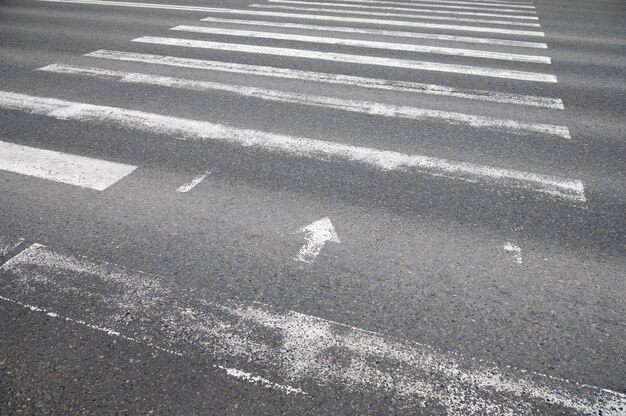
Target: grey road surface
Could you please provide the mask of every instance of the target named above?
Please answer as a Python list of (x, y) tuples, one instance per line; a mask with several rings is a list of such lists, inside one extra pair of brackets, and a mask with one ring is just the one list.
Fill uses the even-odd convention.
[(613, 0), (329, 0), (209, 1), (7, 0), (0, 3), (0, 414), (366, 415), (626, 415), (626, 2)]

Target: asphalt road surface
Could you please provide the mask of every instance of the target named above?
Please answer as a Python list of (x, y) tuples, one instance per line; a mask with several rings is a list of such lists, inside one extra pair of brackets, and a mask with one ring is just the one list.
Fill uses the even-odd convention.
[(0, 10), (0, 414), (354, 415), (626, 415), (626, 2), (619, 0), (308, 0), (214, 1), (4, 0)]

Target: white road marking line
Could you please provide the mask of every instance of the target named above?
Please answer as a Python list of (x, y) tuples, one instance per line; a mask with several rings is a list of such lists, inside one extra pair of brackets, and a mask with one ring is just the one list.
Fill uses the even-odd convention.
[[(38, 311), (62, 310), (71, 322), (79, 322), (110, 333), (157, 345), (165, 350), (205, 357), (239, 367), (254, 367), (262, 379), (268, 372), (294, 385), (317, 385), (324, 389), (331, 389), (335, 386), (365, 394), (374, 400), (388, 396), (416, 411), (427, 411), (426, 403), (452, 416), (509, 415), (523, 416), (546, 413), (619, 416), (626, 405), (626, 395), (528, 371), (473, 359), (454, 353), (443, 352), (427, 346), (299, 313), (256, 303), (228, 302), (220, 304), (206, 301), (202, 294), (180, 288), (172, 278), (128, 270), (118, 265), (60, 253), (36, 243), (1, 266), (0, 283), (2, 299), (29, 307), (34, 301), (43, 306), (31, 306)], [(131, 325), (123, 318), (129, 311), (142, 325)], [(336, 359), (338, 351), (342, 359)]]
[(505, 25), (531, 27), (541, 28), (540, 23), (523, 22), (508, 20), (497, 20), (459, 17), (439, 16), (435, 16), (420, 14), (394, 13), (392, 12), (380, 12), (351, 10), (293, 6), (288, 6), (265, 4), (253, 4), (248, 7), (256, 8), (284, 10), (303, 11), (328, 13), (347, 14), (387, 17), (397, 17), (419, 19), (472, 23), (476, 23), (496, 25)]
[(314, 222), (302, 228), (297, 232), (305, 234), (306, 243), (301, 248), (298, 255), (294, 259), (295, 261), (307, 263), (312, 263), (320, 253), (326, 242), (342, 243), (339, 238), (331, 221), (328, 217), (325, 217), (320, 220)]
[(0, 141), (0, 170), (21, 174), (101, 191), (107, 188), (135, 170), (136, 166), (123, 164), (48, 150)]
[(342, 3), (351, 2), (373, 4), (383, 4), (405, 6), (409, 5), (409, 6), (425, 8), (430, 8), (442, 10), (450, 9), (455, 10), (476, 10), (494, 12), (514, 13), (525, 14), (536, 14), (535, 10), (505, 9), (499, 8), (495, 9), (491, 7), (458, 6), (456, 5), (445, 5), (422, 3), (418, 3), (384, 0), (341, 0)]
[(299, 19), (342, 22), (391, 26), (397, 26), (434, 29), (471, 32), (490, 33), (538, 37), (545, 37), (544, 33), (540, 31), (520, 30), (504, 28), (499, 28), (446, 24), (422, 22), (364, 18), (355, 17), (294, 13), (257, 10), (233, 9), (211, 10), (212, 13), (221, 13), (260, 16), (282, 17)]
[[(58, 3), (83, 4), (90, 5), (113, 6), (120, 7), (143, 8), (191, 11), (204, 12), (212, 12), (218, 8), (208, 7), (189, 6), (166, 4), (161, 4), (119, 1), (99, 0), (37, 0), (40, 1)], [(225, 10), (227, 9), (217, 9), (219, 10)]]
[(539, 42), (531, 42), (512, 40), (489, 38), (460, 36), (437, 34), (432, 34), (419, 32), (401, 31), (348, 27), (327, 26), (293, 23), (286, 23), (282, 22), (239, 19), (220, 18), (214, 17), (207, 17), (200, 20), (207, 22), (235, 24), (241, 25), (264, 26), (269, 26), (275, 28), (288, 28), (321, 31), (327, 31), (387, 36), (398, 37), (406, 37), (414, 39), (426, 39), (469, 43), (532, 48), (543, 49), (547, 49), (547, 44)]
[(357, 55), (309, 50), (263, 46), (256, 45), (173, 38), (144, 36), (132, 40), (135, 42), (192, 48), (210, 49), (237, 52), (310, 59), (349, 63), (363, 65), (372, 65), (417, 70), (452, 73), (474, 76), (480, 76), (511, 79), (532, 82), (540, 82), (557, 83), (555, 75), (541, 73), (483, 67), (449, 64), (434, 62), (381, 57), (362, 55)]
[(2, 236), (0, 236), (0, 257), (2, 257), (8, 254), (22, 244), (25, 240), (23, 238), (13, 239), (15, 240), (10, 240), (6, 237)]
[(187, 193), (188, 192), (204, 180), (210, 172), (206, 172), (196, 177), (191, 181), (188, 183), (181, 186), (177, 189), (177, 192), (183, 193)]
[(259, 376), (256, 376), (250, 373), (233, 368), (224, 367), (224, 366), (219, 365), (217, 366), (213, 366), (221, 369), (225, 371), (228, 375), (253, 384), (260, 384), (265, 387), (282, 391), (288, 394), (299, 394), (308, 395), (307, 393), (298, 388), (296, 388), (286, 385), (278, 384)]
[[(9, 298), (0, 295), (0, 300), (8, 302), (30, 310), (34, 312), (42, 313), (49, 317), (64, 320), (64, 321), (83, 326), (96, 331), (102, 332), (110, 336), (117, 337), (133, 343), (147, 345), (153, 348), (173, 355), (182, 356), (182, 354), (176, 352), (165, 348), (163, 348), (148, 341), (138, 339), (124, 335), (117, 331), (103, 326), (91, 324), (80, 319), (76, 319), (68, 317), (63, 317), (57, 313), (48, 309), (36, 306)], [(34, 247), (44, 247), (40, 245), (34, 245), (26, 250), (30, 250)]]
[[(317, 6), (344, 7), (351, 8), (383, 10), (402, 11), (407, 11), (419, 13), (446, 14), (450, 15), (473, 16), (498, 18), (502, 18), (526, 20), (538, 20), (538, 16), (498, 14), (479, 12), (457, 11), (441, 10), (418, 8), (418, 4), (413, 7), (377, 6), (345, 3), (345, 4), (335, 2), (333, 3), (308, 1), (294, 0), (268, 0), (267, 3), (295, 4)], [(410, 4), (404, 4), (407, 5), (414, 6)]]
[[(118, 51), (100, 50), (86, 54), (85, 56), (106, 59), (147, 63), (151, 64), (164, 65), (243, 74), (299, 80), (303, 81), (320, 82), (350, 86), (399, 92), (415, 93), (511, 104), (551, 109), (564, 109), (562, 100), (558, 98), (520, 95), (481, 90), (470, 90), (453, 88), (439, 85), (352, 76), (348, 75), (314, 72), (264, 66), (260, 66), (185, 58)], [(62, 72), (64, 66), (54, 64), (45, 68), (53, 68), (57, 71)]]
[(502, 3), (490, 2), (461, 1), (441, 0), (411, 0), (410, 3), (420, 3), (443, 4), (448, 4), (471, 5), (475, 5), (497, 7), (508, 7), (522, 9), (535, 9), (535, 6), (531, 3), (527, 3), (523, 4), (507, 2), (508, 3), (500, 2)]
[(521, 249), (520, 247), (509, 242), (508, 242), (504, 244), (504, 250), (507, 252), (513, 253), (516, 261), (519, 264), (523, 263), (522, 262), (522, 258)]
[(543, 134), (567, 139), (571, 139), (568, 128), (564, 126), (479, 116), (462, 113), (380, 103), (282, 91), (262, 88), (170, 77), (147, 74), (108, 70), (104, 69), (55, 64), (38, 69), (43, 71), (67, 74), (117, 79), (121, 82), (155, 85), (199, 91), (224, 91), (252, 98), (303, 105), (381, 116), (403, 118), (415, 120), (434, 120), (480, 128), (502, 129), (509, 133), (518, 134)]
[(492, 186), (531, 191), (584, 207), (586, 200), (582, 181), (469, 163), (419, 155), (404, 154), (400, 152), (348, 145), (334, 142), (271, 133), (248, 129), (242, 129), (209, 122), (166, 116), (128, 109), (75, 102), (8, 92), (0, 92), (0, 108), (37, 114), (64, 120), (73, 120), (115, 126), (190, 140), (224, 142), (292, 156), (326, 161), (335, 160), (362, 164), (386, 171), (395, 171), (418, 173)]
[(169, 30), (198, 33), (227, 35), (232, 36), (295, 41), (299, 42), (329, 44), (333, 45), (358, 47), (400, 51), (468, 57), (511, 61), (550, 64), (552, 60), (546, 56), (507, 53), (433, 46), (385, 42), (342, 38), (300, 35), (289, 33), (273, 32), (207, 27), (180, 25)]

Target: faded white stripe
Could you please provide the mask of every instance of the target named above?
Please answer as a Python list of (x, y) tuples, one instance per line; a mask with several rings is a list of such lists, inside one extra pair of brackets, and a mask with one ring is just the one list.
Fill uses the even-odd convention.
[(174, 10), (194, 11), (203, 12), (211, 12), (217, 10), (227, 10), (209, 7), (187, 6), (181, 5), (161, 4), (119, 1), (99, 0), (37, 0), (40, 1), (58, 3), (83, 4), (92, 5), (124, 7), (139, 8), (161, 9)]
[(250, 383), (256, 384), (260, 384), (265, 387), (282, 391), (288, 394), (299, 394), (308, 395), (300, 389), (285, 385), (275, 383), (265, 378), (251, 374), (251, 373), (240, 370), (234, 368), (230, 368), (219, 365), (215, 367), (225, 370), (228, 375)]
[(419, 19), (472, 23), (476, 23), (496, 25), (505, 25), (531, 27), (541, 27), (540, 23), (522, 22), (507, 20), (480, 19), (442, 16), (434, 16), (419, 14), (365, 11), (338, 9), (321, 8), (311, 7), (289, 6), (260, 4), (255, 4), (248, 6), (254, 8), (305, 11), (327, 13), (348, 14), (386, 17), (397, 17)]
[(495, 12), (515, 13), (524, 14), (536, 14), (535, 10), (505, 9), (500, 8), (496, 9), (489, 7), (462, 6), (452, 5), (444, 5), (421, 3), (402, 2), (398, 1), (380, 0), (341, 0), (342, 3), (351, 2), (373, 4), (384, 4), (404, 6), (410, 5), (415, 7), (430, 8), (445, 10), (445, 9), (460, 10), (475, 10)]
[(478, 58), (536, 63), (551, 64), (550, 57), (542, 56), (485, 51), (477, 50), (453, 48), (397, 43), (328, 37), (300, 35), (288, 33), (257, 31), (180, 25), (172, 28), (170, 30), (198, 33), (227, 35), (232, 36), (295, 41), (299, 42), (316, 43), (367, 48), (413, 52)]
[(531, 42), (512, 40), (489, 38), (448, 35), (417, 32), (348, 27), (325, 26), (306, 24), (240, 19), (235, 19), (212, 17), (208, 17), (200, 20), (208, 22), (258, 26), (267, 26), (275, 28), (288, 28), (321, 31), (343, 32), (347, 33), (377, 35), (399, 37), (406, 37), (414, 39), (426, 39), (446, 41), (505, 46), (523, 47), (530, 48), (547, 49), (547, 44), (538, 42)]
[(16, 248), (24, 242), (24, 239), (20, 238), (16, 239), (10, 239), (4, 236), (0, 236), (0, 257), (7, 255), (10, 252)]
[[(320, 82), (365, 88), (401, 92), (425, 94), (449, 97), (511, 104), (553, 109), (564, 109), (562, 100), (557, 98), (520, 95), (481, 90), (471, 90), (454, 88), (438, 85), (360, 77), (347, 75), (315, 72), (272, 67), (185, 58), (118, 51), (100, 50), (86, 54), (85, 56), (106, 59), (147, 63), (152, 64), (201, 69), (206, 70), (299, 80), (301, 81)], [(52, 65), (59, 71), (61, 66)]]
[(471, 5), (475, 5), (496, 7), (506, 7), (522, 9), (535, 9), (535, 6), (530, 3), (523, 4), (507, 2), (507, 3), (486, 2), (464, 1), (442, 0), (410, 0), (411, 3), (420, 3), (443, 4), (448, 4)]
[[(156, 346), (160, 349), (200, 355), (232, 366), (253, 368), (261, 379), (280, 378), (295, 386), (316, 385), (324, 390), (335, 386), (364, 395), (374, 401), (390, 397), (408, 412), (440, 409), (450, 416), (573, 414), (619, 416), (626, 405), (626, 396), (619, 393), (508, 366), (503, 366), (437, 350), (427, 346), (299, 313), (262, 304), (227, 301), (220, 303), (208, 302), (202, 295), (182, 288), (170, 277), (129, 270), (114, 264), (57, 252), (35, 243), (0, 267), (1, 299), (58, 317), (52, 310), (63, 309), (68, 321), (80, 323), (127, 339)], [(121, 318), (130, 310), (142, 325), (130, 325)], [(237, 376), (252, 377), (251, 373), (238, 370)]]
[(118, 78), (121, 82), (145, 84), (187, 89), (197, 91), (211, 91), (216, 90), (229, 92), (243, 96), (272, 101), (311, 106), (380, 116), (402, 118), (416, 120), (427, 120), (444, 121), (452, 124), (465, 125), (477, 128), (486, 128), (501, 129), (509, 133), (520, 134), (526, 133), (547, 135), (569, 139), (571, 138), (567, 127), (549, 124), (521, 122), (512, 120), (472, 115), (463, 113), (426, 109), (409, 106), (403, 106), (373, 102), (344, 99), (324, 96), (297, 93), (253, 87), (212, 82), (136, 73), (55, 64), (39, 69), (44, 71), (68, 74), (92, 76), (106, 78)]
[(350, 63), (364, 65), (373, 65), (418, 70), (455, 73), (468, 75), (503, 78), (527, 81), (557, 83), (556, 77), (550, 74), (472, 66), (447, 64), (432, 62), (379, 57), (362, 55), (356, 55), (308, 50), (231, 43), (204, 41), (185, 39), (143, 36), (132, 40), (135, 42), (197, 48), (232, 51), (238, 52), (311, 59)]
[(437, 29), (459, 31), (502, 34), (539, 37), (543, 37), (544, 33), (540, 31), (519, 30), (504, 28), (498, 28), (474, 26), (456, 25), (434, 23), (410, 21), (404, 21), (380, 19), (372, 19), (344, 16), (339, 16), (308, 14), (281, 12), (257, 10), (234, 9), (224, 10), (215, 9), (211, 12), (217, 13), (238, 14), (243, 15), (262, 16), (285, 17), (311, 20), (332, 21), (356, 23), (420, 28)]
[(225, 142), (293, 156), (326, 161), (330, 158), (355, 163), (359, 163), (387, 171), (421, 172), (425, 174), (478, 183), (488, 186), (495, 186), (526, 190), (550, 196), (579, 205), (585, 203), (584, 185), (580, 180), (563, 178), (430, 157), (349, 145), (339, 143), (271, 133), (248, 129), (241, 129), (214, 123), (166, 116), (121, 108), (95, 105), (7, 92), (0, 92), (0, 108), (15, 110), (66, 120), (75, 120), (107, 125), (113, 124), (120, 127), (193, 140), (208, 140)]
[(49, 180), (102, 191), (132, 172), (137, 167), (128, 165), (86, 157), (31, 147), (0, 141), (0, 170), (26, 175)]
[[(200, 183), (206, 178), (209, 173), (210, 172), (206, 172), (194, 178), (188, 183), (180, 186), (177, 190), (177, 192), (183, 193), (187, 193), (188, 192)], [(46, 68), (42, 68), (42, 70), (46, 70)]]
[[(538, 16), (518, 15), (513, 15), (494, 13), (440, 10), (411, 7), (380, 6), (376, 6), (356, 4), (349, 4), (320, 2), (293, 0), (268, 0), (267, 3), (296, 4), (303, 5), (320, 6), (341, 7), (373, 10), (411, 11), (409, 12), (421, 13), (444, 14), (449, 15), (472, 16), (495, 18), (501, 18), (525, 20), (538, 20)], [(411, 4), (405, 3), (406, 6)]]

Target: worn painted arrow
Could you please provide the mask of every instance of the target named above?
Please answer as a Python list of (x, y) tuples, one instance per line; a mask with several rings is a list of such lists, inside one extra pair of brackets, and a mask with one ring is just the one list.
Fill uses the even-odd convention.
[(302, 228), (297, 232), (302, 233), (306, 233), (306, 242), (302, 247), (298, 255), (293, 260), (306, 263), (312, 263), (319, 254), (322, 248), (328, 240), (329, 241), (339, 243), (341, 242), (335, 231), (334, 227), (331, 221), (327, 216)]

